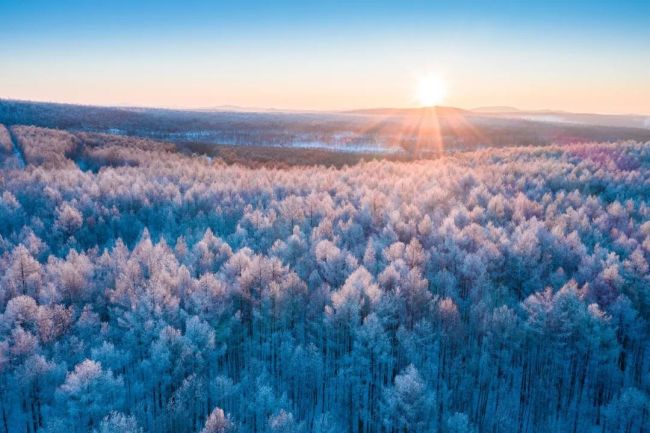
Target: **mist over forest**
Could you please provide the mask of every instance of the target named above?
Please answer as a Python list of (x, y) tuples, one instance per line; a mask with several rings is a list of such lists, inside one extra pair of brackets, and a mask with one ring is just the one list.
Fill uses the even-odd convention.
[[(51, 433), (206, 433), (229, 432), (466, 433), (649, 432), (650, 405), (650, 131), (641, 127), (555, 123), (440, 111), (443, 148), (431, 150), (409, 132), (387, 152), (385, 144), (411, 114), (210, 113), (82, 107), (0, 101), (0, 131), (0, 432)], [(371, 120), (380, 127), (361, 136), (356, 133)], [(296, 143), (326, 143), (322, 148), (304, 150)], [(203, 140), (186, 134), (208, 130)], [(355, 140), (339, 138), (349, 129)]]
[[(255, 112), (238, 110), (233, 107), (209, 110), (188, 110), (123, 107), (103, 107), (8, 100), (0, 100), (0, 123), (30, 125), (79, 132), (89, 132), (163, 140), (199, 153), (212, 153), (226, 146), (240, 152), (242, 147), (256, 147), (307, 150), (345, 153), (349, 156), (362, 155), (369, 157), (376, 155), (410, 159), (491, 147), (567, 144), (592, 141), (650, 140), (650, 118), (636, 115), (599, 115), (544, 111), (538, 112), (512, 111), (466, 110), (450, 107), (433, 107), (406, 109), (378, 109), (324, 112), (264, 110)], [(323, 162), (315, 158), (312, 162)]]

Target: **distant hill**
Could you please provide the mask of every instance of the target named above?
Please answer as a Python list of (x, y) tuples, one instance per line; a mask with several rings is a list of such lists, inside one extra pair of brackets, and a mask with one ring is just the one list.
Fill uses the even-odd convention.
[(548, 123), (586, 125), (610, 127), (650, 129), (650, 116), (636, 115), (603, 114), (581, 113), (576, 113), (560, 111), (546, 110), (524, 111), (519, 110), (514, 112), (483, 112), (482, 115), (504, 118), (517, 119)]
[(470, 111), (478, 113), (512, 113), (521, 111), (517, 108), (509, 106), (487, 106), (483, 107), (472, 108)]
[(380, 115), (383, 116), (402, 116), (409, 115), (432, 114), (441, 116), (450, 115), (467, 115), (472, 113), (470, 111), (454, 107), (442, 106), (435, 106), (433, 107), (396, 108), (376, 108), (352, 110), (345, 111), (342, 113), (353, 114)]
[(385, 155), (403, 152), (420, 155), (432, 153), (461, 151), (489, 147), (542, 145), (553, 143), (564, 143), (625, 140), (650, 141), (650, 124), (647, 117), (565, 113), (549, 111), (479, 112), (444, 106), (425, 108), (379, 108), (336, 112), (226, 111), (237, 107), (224, 107), (225, 111), (183, 110), (159, 108), (119, 107), (104, 107), (9, 100), (0, 100), (0, 123), (8, 125), (30, 125), (76, 132), (97, 132), (162, 140), (179, 144), (274, 147)]

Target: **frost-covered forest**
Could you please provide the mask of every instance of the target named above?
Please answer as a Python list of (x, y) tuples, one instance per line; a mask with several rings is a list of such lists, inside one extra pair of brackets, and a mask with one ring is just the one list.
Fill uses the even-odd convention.
[(644, 142), (650, 140), (650, 118), (630, 115), (613, 116), (550, 112), (536, 113), (491, 113), (447, 107), (416, 109), (376, 109), (341, 112), (285, 112), (272, 110), (266, 112), (202, 111), (90, 106), (9, 100), (0, 98), (0, 124), (28, 124), (42, 127), (91, 132), (101, 132), (162, 140), (192, 147), (202, 144), (212, 148), (233, 145), (238, 148), (265, 146), (277, 149), (315, 149), (371, 155), (438, 153), (437, 137), (442, 137), (447, 151), (467, 151), (487, 146), (498, 147), (527, 144), (532, 145), (562, 144), (578, 141), (607, 141), (632, 140)]
[(372, 161), (338, 169), (319, 166), (255, 169), (177, 153), (173, 146), (148, 140), (16, 126), (0, 130), (0, 432), (197, 433), (235, 432), (463, 433), (650, 432), (650, 143), (622, 142), (486, 150), (412, 162)]

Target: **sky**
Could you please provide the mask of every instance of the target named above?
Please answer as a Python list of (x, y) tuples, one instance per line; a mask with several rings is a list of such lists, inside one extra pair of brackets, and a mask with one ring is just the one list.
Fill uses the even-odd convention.
[(414, 107), (429, 99), (418, 93), (426, 81), (442, 82), (444, 98), (436, 96), (436, 104), (466, 108), (486, 106), (511, 106), (523, 109), (552, 109), (581, 112), (650, 114), (650, 1), (504, 1), (500, 0), (452, 1), (235, 1), (229, 2), (198, 0), (173, 1), (25, 0), (0, 0), (0, 98), (106, 105), (152, 106), (182, 108), (209, 108), (227, 105), (261, 108), (328, 110), (381, 107)]

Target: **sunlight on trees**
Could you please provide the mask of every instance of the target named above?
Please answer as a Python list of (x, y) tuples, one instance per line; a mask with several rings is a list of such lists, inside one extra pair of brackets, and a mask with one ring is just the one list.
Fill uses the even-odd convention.
[(650, 421), (650, 367), (648, 321), (650, 313), (650, 143), (629, 142), (503, 149), (458, 154), (434, 161), (393, 162), (373, 161), (339, 169), (319, 167), (253, 169), (179, 154), (150, 140), (70, 133), (23, 126), (11, 128), (25, 150), (26, 168), (9, 163), (5, 130), (0, 127), (0, 222), (0, 432), (120, 432), (345, 432), (354, 433), (455, 432), (645, 432)]

